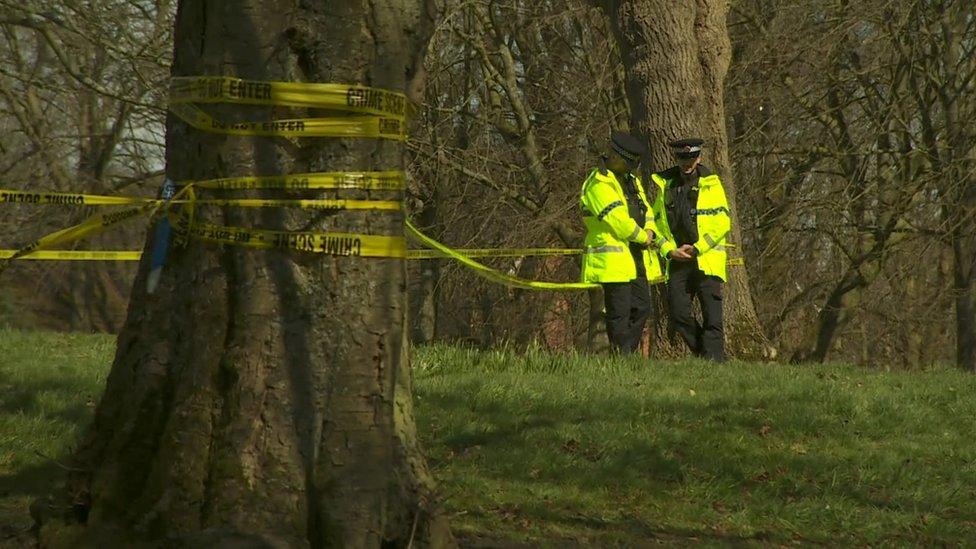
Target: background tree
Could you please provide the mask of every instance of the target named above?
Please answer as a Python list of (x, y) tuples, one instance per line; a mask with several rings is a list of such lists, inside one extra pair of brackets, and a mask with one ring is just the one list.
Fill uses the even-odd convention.
[[(626, 104), (622, 102), (622, 73), (604, 22), (593, 9), (572, 0), (546, 2), (480, 0), (442, 3), (444, 14), (427, 61), (430, 83), (419, 129), (412, 140), (414, 196), (422, 228), (457, 247), (579, 247), (582, 237), (577, 198), (581, 182), (597, 160), (596, 149), (604, 145), (611, 127), (626, 121)], [(509, 340), (523, 345), (533, 342), (555, 349), (590, 347), (596, 337), (590, 317), (591, 303), (603, 304), (601, 295), (592, 300), (584, 293), (533, 292), (509, 289), (484, 281), (454, 264), (443, 265), (434, 283), (435, 269), (424, 263), (416, 267), (429, 292), (436, 288), (437, 300), (425, 299), (431, 307), (417, 316), (431, 329), (435, 323), (429, 318), (436, 302), (438, 338), (471, 340), (487, 346)], [(491, 260), (497, 268), (531, 279), (574, 281), (579, 279), (579, 257), (525, 258)]]
[[(89, 2), (5, 1), (0, 2), (0, 155), (0, 177), (5, 188), (77, 192), (146, 194), (138, 185), (158, 183), (162, 170), (164, 103), (174, 6), (167, 0), (128, 2), (117, 0), (97, 0)], [(133, 267), (122, 264), (21, 263), (2, 278), (7, 314), (0, 303), (0, 319), (24, 327), (32, 326), (89, 331), (118, 331), (123, 319)], [(92, 214), (89, 207), (56, 210), (16, 207), (0, 211), (6, 246), (26, 243), (40, 235), (71, 225)], [(95, 238), (95, 248), (123, 249), (136, 247), (138, 230), (124, 230)]]
[[(405, 343), (405, 266), (403, 260), (326, 257), (191, 243), (187, 248), (173, 251), (156, 294), (145, 294), (146, 262), (141, 263), (127, 320), (94, 425), (74, 457), (74, 473), (69, 484), (70, 516), (43, 525), (41, 543), (120, 545), (149, 541), (198, 546), (244, 543), (301, 546), (451, 545), (452, 539), (431, 491), (431, 481), (417, 446), (410, 403), (408, 359)], [(173, 75), (230, 75), (262, 80), (362, 83), (387, 89), (420, 91), (423, 74), (419, 69), (431, 23), (421, 1), (397, 0), (300, 5), (289, 2), (208, 2), (186, 0), (178, 6)], [(171, 117), (167, 133), (167, 175), (179, 181), (221, 176), (396, 168), (403, 166), (402, 144), (377, 140), (306, 140), (296, 144), (284, 139), (231, 137), (197, 132)], [(249, 211), (221, 208), (199, 211), (201, 222), (286, 230), (338, 230), (403, 235), (402, 215), (346, 212), (335, 215), (276, 210)], [(289, 109), (221, 106), (213, 112), (225, 121), (281, 117)]]
[[(951, 221), (967, 210), (965, 190), (975, 188), (970, 178), (973, 134), (958, 124), (958, 113), (972, 113), (973, 46), (976, 40), (973, 16), (963, 2), (943, 2), (938, 10), (931, 4), (801, 2), (771, 6), (765, 1), (736, 3), (731, 26), (737, 62), (729, 88), (733, 143), (746, 229), (746, 243), (768, 333), (797, 360), (843, 359), (875, 364), (915, 366), (954, 358), (966, 368), (965, 357), (967, 276), (967, 259), (954, 260), (972, 241), (972, 227)], [(953, 339), (961, 345), (953, 357)]]
[[(663, 0), (605, 0), (598, 2), (608, 17), (621, 54), (627, 77), (627, 93), (631, 110), (631, 127), (650, 144), (648, 170), (664, 169), (675, 164), (666, 143), (680, 137), (697, 136), (704, 138), (708, 144), (705, 162), (722, 177), (732, 212), (733, 230), (730, 241), (737, 244), (742, 242), (736, 198), (736, 189), (729, 160), (724, 101), (724, 84), (731, 57), (731, 48), (726, 27), (727, 3), (719, 0), (674, 3)], [(776, 353), (768, 344), (755, 312), (746, 270), (733, 268), (729, 270), (725, 300), (725, 316), (727, 348), (732, 357), (772, 357)], [(666, 318), (662, 314), (657, 323), (658, 341), (666, 341)], [(659, 310), (663, 309), (664, 299), (658, 299)], [(672, 335), (671, 348), (676, 344)]]

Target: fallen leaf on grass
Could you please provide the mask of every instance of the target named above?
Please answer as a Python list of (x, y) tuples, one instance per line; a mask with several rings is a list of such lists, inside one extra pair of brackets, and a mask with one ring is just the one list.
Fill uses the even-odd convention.
[(570, 439), (564, 443), (561, 448), (565, 452), (571, 454), (577, 454), (580, 449), (580, 445), (578, 441), (574, 439)]
[(766, 482), (770, 480), (771, 476), (769, 472), (764, 470), (758, 474), (753, 476), (749, 481), (760, 483)]
[(576, 439), (570, 439), (561, 446), (562, 451), (571, 455), (580, 456), (589, 461), (594, 462), (598, 461), (603, 457), (604, 451), (590, 447), (583, 447)]
[(795, 443), (790, 446), (791, 450), (798, 454), (804, 455), (808, 452), (807, 448), (803, 445), (799, 443)]

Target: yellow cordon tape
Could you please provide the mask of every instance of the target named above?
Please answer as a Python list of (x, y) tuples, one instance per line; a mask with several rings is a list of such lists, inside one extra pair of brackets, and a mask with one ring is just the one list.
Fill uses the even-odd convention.
[[(229, 227), (194, 222), (194, 208), (200, 205), (248, 207), (292, 207), (326, 210), (348, 209), (398, 211), (402, 208), (400, 201), (323, 199), (196, 199), (193, 189), (237, 190), (260, 189), (302, 190), (309, 189), (358, 189), (401, 192), (405, 187), (403, 171), (341, 172), (226, 178), (204, 181), (182, 182), (183, 188), (169, 201), (145, 198), (46, 192), (2, 191), (0, 202), (71, 205), (138, 205), (122, 211), (92, 217), (78, 225), (50, 234), (20, 249), (1, 254), (2, 258), (66, 258), (92, 260), (133, 260), (139, 252), (77, 252), (49, 249), (85, 238), (123, 221), (176, 205), (187, 205), (187, 213), (176, 220), (176, 229), (182, 236), (209, 242), (263, 249), (286, 249), (346, 256), (406, 258), (405, 237), (336, 233), (297, 232)], [(226, 77), (176, 77), (170, 83), (170, 111), (191, 126), (206, 132), (253, 136), (306, 137), (374, 137), (405, 140), (407, 100), (403, 94), (356, 85), (314, 84), (252, 81)], [(221, 123), (192, 103), (221, 103), (312, 108), (343, 112), (342, 116), (285, 119), (261, 122)]]
[[(43, 250), (29, 253), (17, 259), (22, 260), (46, 260), (69, 261), (139, 261), (144, 253), (140, 251), (92, 251), (58, 250)], [(19, 250), (0, 250), (0, 259), (11, 259)]]
[(157, 208), (157, 204), (144, 204), (139, 206), (104, 214), (99, 214), (91, 217), (79, 224), (47, 235), (36, 240), (13, 253), (8, 259), (14, 260), (36, 251), (46, 250), (82, 239), (104, 231), (111, 227), (130, 220), (141, 217)]
[[(599, 284), (539, 282), (508, 275), (471, 259), (475, 257), (564, 256), (581, 254), (583, 250), (551, 248), (501, 249), (452, 249), (424, 235), (407, 220), (407, 232), (431, 250), (406, 250), (406, 239), (400, 236), (282, 231), (221, 226), (193, 221), (196, 205), (247, 207), (290, 207), (325, 210), (401, 210), (400, 201), (321, 199), (196, 199), (193, 188), (217, 190), (269, 190), (356, 189), (399, 192), (406, 188), (403, 171), (310, 173), (279, 176), (248, 176), (181, 182), (182, 188), (172, 200), (56, 192), (0, 191), (0, 203), (106, 206), (130, 205), (134, 207), (107, 214), (96, 215), (75, 226), (47, 235), (18, 250), (0, 250), (0, 259), (131, 261), (141, 259), (142, 251), (80, 251), (51, 249), (95, 234), (120, 223), (176, 205), (185, 205), (188, 213), (178, 216), (170, 215), (178, 236), (214, 243), (260, 249), (283, 249), (343, 256), (420, 259), (448, 258), (461, 262), (481, 276), (510, 287), (543, 290), (597, 289)], [(247, 136), (381, 138), (405, 141), (408, 102), (403, 94), (363, 86), (349, 85), (255, 81), (229, 77), (174, 77), (170, 86), (170, 111), (193, 128), (212, 133)], [(342, 116), (278, 119), (269, 121), (222, 123), (195, 105), (212, 103), (321, 109), (346, 113)], [(729, 261), (729, 265), (742, 265), (741, 257)]]
[[(22, 260), (56, 260), (79, 261), (138, 261), (142, 255), (142, 251), (92, 251), (70, 250), (44, 250), (32, 252), (17, 259)], [(455, 249), (459, 254), (469, 257), (515, 257), (561, 255), (575, 255), (583, 252), (574, 250), (575, 254), (548, 254), (541, 252), (531, 252), (530, 249), (522, 250), (529, 253), (517, 253), (521, 250), (494, 249)], [(424, 260), (450, 258), (437, 250), (421, 249), (408, 249), (405, 256), (409, 260)], [(10, 259), (19, 250), (0, 250), (0, 259)], [(728, 260), (728, 266), (741, 266), (745, 263), (740, 257)]]
[(181, 217), (175, 225), (176, 231), (201, 241), (260, 249), (280, 249), (329, 254), (327, 255), (384, 258), (406, 258), (406, 242), (405, 237), (383, 236), (348, 233), (327, 233), (282, 231), (221, 226), (204, 223), (189, 223)]
[(245, 176), (196, 181), (182, 181), (181, 185), (192, 185), (199, 189), (234, 190), (310, 190), (333, 189), (355, 189), (385, 191), (400, 191), (406, 189), (404, 171), (372, 171), (370, 172), (326, 172), (284, 175), (278, 176)]
[(43, 192), (10, 190), (0, 189), (0, 203), (46, 205), (126, 205), (148, 203), (148, 199), (120, 196), (111, 196), (56, 192)]
[(317, 108), (389, 117), (406, 118), (408, 101), (404, 94), (366, 86), (322, 83), (258, 81), (219, 76), (199, 77), (171, 77), (169, 93), (170, 102), (175, 104), (196, 103), (214, 103)]
[[(566, 256), (579, 255), (583, 254), (583, 249), (541, 248), (506, 249), (480, 248), (454, 248), (453, 252), (471, 258), (511, 258), (537, 256)], [(436, 249), (417, 249), (408, 251), (408, 259), (420, 260), (450, 258), (450, 256)]]
[(278, 119), (270, 121), (226, 123), (217, 120), (193, 105), (181, 104), (171, 104), (168, 109), (184, 122), (198, 130), (229, 135), (246, 136), (296, 137), (382, 138), (402, 141), (406, 141), (406, 124), (403, 119), (390, 117), (358, 116), (319, 118)]
[[(167, 203), (179, 205), (185, 204), (258, 208), (283, 207), (322, 210), (379, 210), (398, 211), (402, 208), (399, 201), (350, 200), (344, 199), (198, 199), (194, 200), (174, 199)], [(92, 206), (113, 205), (150, 204), (160, 205), (168, 201), (163, 200), (137, 197), (113, 196), (52, 192), (11, 191), (0, 189), (0, 203), (21, 203), (55, 205), (88, 205)]]
[[(12, 261), (35, 252), (49, 250), (53, 248), (89, 237), (104, 231), (111, 227), (132, 219), (138, 218), (146, 214), (153, 215), (164, 205), (161, 201), (154, 201), (110, 213), (94, 215), (77, 225), (47, 235), (15, 251), (0, 268), (0, 273), (10, 265)], [(187, 186), (175, 194), (174, 199), (180, 199), (185, 195), (195, 198), (192, 186)], [(189, 204), (188, 208), (192, 216), (193, 204)]]
[[(321, 210), (372, 210), (399, 211), (403, 205), (398, 201), (351, 200), (347, 199), (200, 199), (192, 202), (198, 205), (228, 206), (252, 208), (260, 208), (279, 207)], [(178, 204), (189, 203), (189, 201), (174, 201)]]
[[(227, 77), (193, 77), (172, 77), (170, 85), (169, 109), (172, 113), (194, 128), (214, 133), (249, 136), (378, 138), (406, 140), (406, 115), (408, 100), (403, 93), (357, 85), (258, 81)], [(313, 108), (353, 113), (360, 116), (338, 116), (315, 118), (296, 118), (257, 122), (225, 123), (218, 121), (194, 105), (202, 103), (243, 104), (260, 106)]]
[(579, 290), (600, 288), (600, 284), (584, 283), (561, 283), (534, 281), (524, 279), (500, 272), (461, 254), (454, 250), (432, 239), (421, 232), (408, 221), (405, 221), (406, 227), (409, 234), (423, 244), (467, 266), (486, 279), (514, 288), (544, 290)]

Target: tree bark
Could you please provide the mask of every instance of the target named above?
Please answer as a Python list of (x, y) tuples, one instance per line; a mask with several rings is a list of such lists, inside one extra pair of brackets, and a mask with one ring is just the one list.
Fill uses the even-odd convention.
[(958, 367), (976, 373), (976, 232), (972, 227), (973, 216), (976, 212), (976, 176), (965, 174), (964, 167), (973, 166), (976, 171), (976, 147), (973, 147), (970, 156), (960, 161), (961, 169), (953, 170), (958, 174), (961, 185), (960, 200), (954, 206), (954, 217), (950, 234), (953, 263), (953, 290), (955, 310), (956, 338), (956, 362)]
[[(697, 0), (693, 2), (672, 2), (665, 0), (602, 0), (601, 6), (608, 17), (620, 50), (627, 76), (627, 93), (631, 107), (631, 129), (649, 142), (648, 172), (664, 169), (674, 164), (666, 143), (680, 137), (697, 136), (707, 140), (704, 162), (719, 174), (725, 186), (733, 217), (732, 243), (741, 243), (740, 225), (736, 222), (735, 187), (731, 175), (725, 119), (723, 87), (731, 56), (731, 48), (726, 26), (727, 4), (724, 0)], [(742, 358), (772, 358), (775, 353), (764, 334), (755, 312), (745, 268), (731, 267), (726, 287), (725, 319), (727, 348), (730, 356)], [(669, 354), (675, 347), (674, 336), (663, 342), (661, 336), (668, 333), (666, 315), (658, 315), (655, 344)], [(656, 192), (645, 175), (649, 192)]]
[(835, 284), (818, 316), (814, 348), (811, 350), (805, 347), (796, 351), (791, 359), (791, 363), (812, 362), (824, 362), (827, 356), (841, 323), (841, 316), (845, 309), (845, 298), (852, 290), (865, 286), (867, 281), (859, 270), (859, 263), (848, 268), (841, 280)]
[[(141, 263), (112, 370), (92, 427), (76, 453), (68, 491), (72, 514), (42, 525), (42, 546), (120, 546), (143, 542), (173, 546), (317, 547), (446, 546), (454, 544), (417, 443), (412, 413), (406, 340), (406, 271), (403, 259), (339, 258), (191, 243), (185, 248), (172, 250), (159, 287), (152, 296), (145, 292), (148, 263)], [(423, 74), (420, 62), (430, 29), (427, 7), (421, 0), (348, 0), (339, 2), (183, 0), (177, 13), (173, 75), (229, 75), (258, 80), (358, 83), (416, 94)], [(167, 173), (177, 181), (236, 175), (403, 168), (402, 145), (384, 140), (301, 140), (233, 137), (200, 133), (170, 117), (167, 135)], [(197, 209), (202, 221), (233, 226), (403, 235), (403, 214), (349, 212), (317, 214), (280, 210)], [(300, 116), (286, 109), (222, 105), (207, 108), (226, 122)], [(403, 199), (399, 194), (346, 190), (344, 198)], [(277, 197), (281, 194), (254, 192), (253, 196)]]
[(959, 367), (966, 370), (976, 372), (976, 300), (974, 296), (975, 290), (972, 254), (966, 247), (961, 240), (954, 241), (952, 247), (954, 260), (953, 277), (954, 283), (956, 331), (956, 362)]
[[(409, 293), (411, 314), (410, 319), (411, 343), (416, 344), (426, 344), (434, 341), (438, 334), (438, 318), (440, 267), (440, 260), (431, 259), (417, 262), (414, 268), (416, 278), (412, 280)], [(436, 189), (433, 200), (425, 204), (417, 216), (417, 222), (429, 234), (426, 228), (435, 225), (437, 216)]]

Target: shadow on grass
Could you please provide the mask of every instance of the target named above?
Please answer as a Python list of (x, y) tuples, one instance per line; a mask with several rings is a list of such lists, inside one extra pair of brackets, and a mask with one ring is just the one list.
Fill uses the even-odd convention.
[[(75, 425), (84, 424), (93, 414), (91, 395), (83, 394), (90, 391), (91, 387), (87, 387), (89, 380), (82, 377), (68, 375), (56, 378), (51, 371), (37, 378), (13, 379), (0, 369), (0, 411), (4, 414), (20, 414), (41, 421), (58, 421)], [(42, 401), (43, 396), (53, 395), (46, 405)]]
[[(77, 400), (79, 397), (72, 391), (67, 390), (69, 386), (54, 383), (41, 387), (17, 388), (13, 390), (6, 389), (4, 394), (0, 399), (0, 414), (21, 414), (46, 421), (54, 421), (84, 427), (93, 415), (93, 409), (85, 403)], [(49, 392), (52, 391), (61, 393), (70, 404), (60, 405), (58, 410), (45, 410), (38, 401), (39, 392)]]
[(0, 439), (0, 452), (9, 456), (6, 466), (0, 469), (0, 545), (4, 539), (20, 538), (32, 522), (28, 507), (33, 500), (52, 494), (66, 480), (67, 470), (64, 463), (71, 444), (75, 442), (71, 436), (66, 437), (64, 433), (79, 433), (91, 422), (93, 414), (83, 387), (77, 378), (47, 376), (14, 380), (0, 371), (0, 412), (6, 419), (6, 431)]
[(66, 480), (66, 470), (60, 465), (49, 459), (37, 457), (46, 460), (42, 463), (20, 468), (14, 473), (0, 476), (0, 498), (16, 496), (24, 496), (39, 497), (48, 495), (59, 485)]
[[(926, 452), (933, 461), (927, 469), (906, 476), (900, 463), (912, 447), (883, 444), (907, 434), (890, 426), (900, 424), (922, 436), (930, 436), (922, 425), (910, 419), (908, 408), (880, 417), (861, 411), (857, 430), (846, 423), (851, 408), (844, 395), (826, 400), (818, 393), (713, 397), (678, 401), (667, 395), (588, 394), (585, 402), (546, 397), (544, 379), (538, 384), (544, 390), (519, 393), (532, 396), (521, 400), (495, 380), (467, 379), (447, 386), (419, 387), (421, 430), (435, 467), (462, 485), (454, 506), (483, 523), (507, 525), (513, 537), (526, 528), (519, 521), (547, 525), (547, 530), (603, 533), (682, 544), (695, 543), (743, 544), (841, 539), (853, 541), (843, 524), (826, 522), (824, 532), (769, 529), (782, 511), (773, 511), (771, 505), (802, 507), (797, 513), (815, 513), (814, 504), (839, 503), (858, 516), (895, 524), (906, 512), (931, 514), (951, 521), (968, 518), (957, 496), (949, 506), (937, 488), (924, 485), (926, 476), (951, 475), (952, 461), (936, 460), (937, 449)], [(622, 496), (644, 491), (642, 498), (668, 511), (673, 502), (680, 502), (686, 514), (673, 520), (657, 519), (627, 510), (639, 504)], [(749, 529), (738, 533), (721, 527), (723, 514), (752, 507)], [(891, 531), (881, 537), (892, 540), (907, 532)], [(758, 397), (766, 403), (761, 409), (749, 405)], [(955, 482), (972, 486), (973, 475)], [(471, 504), (471, 488), (482, 491)], [(444, 490), (452, 492), (451, 482), (444, 482)], [(911, 455), (917, 463), (926, 456)]]

